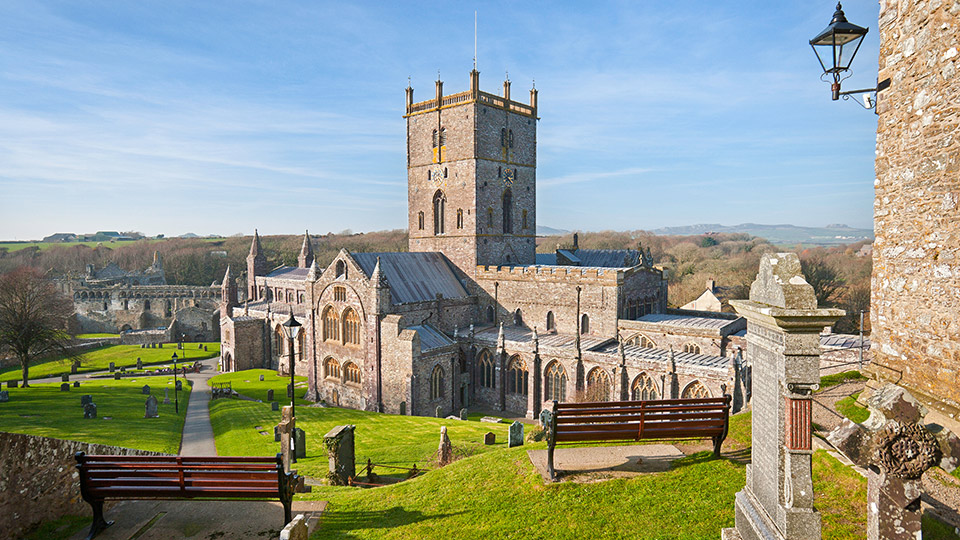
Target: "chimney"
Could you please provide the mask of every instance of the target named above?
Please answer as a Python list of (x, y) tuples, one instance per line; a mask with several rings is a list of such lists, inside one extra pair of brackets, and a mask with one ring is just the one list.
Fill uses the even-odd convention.
[(714, 292), (715, 288), (715, 280), (711, 279), (710, 279), (706, 281), (706, 289), (707, 291)]
[(578, 233), (574, 233), (573, 236), (573, 251), (577, 251), (579, 249), (578, 244)]

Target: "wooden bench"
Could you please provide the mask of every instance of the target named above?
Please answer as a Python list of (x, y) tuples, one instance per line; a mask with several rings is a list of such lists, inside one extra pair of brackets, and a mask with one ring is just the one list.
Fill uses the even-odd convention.
[(551, 480), (555, 480), (554, 453), (557, 444), (614, 441), (635, 441), (655, 439), (673, 440), (711, 438), (714, 444), (714, 454), (719, 456), (721, 445), (727, 434), (731, 397), (727, 395), (720, 398), (603, 402), (571, 403), (559, 403), (554, 400), (548, 436), (548, 470)]
[(75, 455), (79, 474), (81, 495), (92, 507), (94, 516), (87, 540), (91, 539), (114, 522), (107, 522), (103, 516), (103, 506), (106, 499), (150, 499), (169, 500), (192, 499), (207, 500), (232, 499), (269, 500), (279, 499), (284, 509), (284, 524), (291, 522), (291, 504), (297, 481), (297, 475), (284, 472), (281, 455), (274, 457), (215, 457), (87, 455), (80, 451)]

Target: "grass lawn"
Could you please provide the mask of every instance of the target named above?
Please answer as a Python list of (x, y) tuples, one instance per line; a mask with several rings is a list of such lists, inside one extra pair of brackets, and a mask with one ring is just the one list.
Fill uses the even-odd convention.
[[(220, 342), (203, 343), (208, 348), (207, 352), (198, 349), (198, 343), (184, 344), (184, 350), (178, 350), (175, 344), (167, 344), (161, 349), (141, 349), (139, 345), (110, 345), (85, 352), (78, 373), (108, 370), (110, 362), (114, 362), (117, 368), (124, 367), (135, 367), (137, 358), (141, 358), (145, 365), (168, 364), (172, 365), (171, 357), (175, 352), (181, 360), (185, 355), (187, 362), (219, 356), (220, 351)], [(29, 376), (31, 380), (62, 375), (71, 372), (69, 361), (59, 358), (55, 358), (30, 365)], [(20, 380), (22, 374), (20, 366), (0, 369), (0, 381)]]
[[(6, 248), (9, 253), (30, 247), (37, 247), (42, 251), (58, 248), (67, 248), (80, 245), (84, 245), (91, 248), (95, 248), (99, 245), (110, 248), (115, 248), (133, 244), (142, 240), (122, 240), (113, 242), (107, 241), (100, 242), (96, 241), (74, 242), (0, 242), (0, 248)], [(150, 242), (157, 241), (150, 239), (146, 239), (142, 241)]]
[(869, 379), (856, 370), (850, 370), (845, 372), (822, 376), (820, 380), (820, 391), (845, 382), (854, 381), (864, 381)]
[(90, 333), (86, 334), (78, 334), (73, 337), (80, 339), (85, 339), (108, 338), (115, 338), (119, 337), (119, 334), (103, 333)]
[[(173, 376), (154, 376), (118, 380), (99, 380), (81, 381), (80, 389), (71, 387), (69, 392), (61, 392), (59, 383), (34, 384), (29, 388), (9, 388), (9, 402), (0, 404), (0, 430), (4, 431), (177, 454), (191, 387), (186, 383), (179, 395), (180, 416), (174, 414)], [(159, 418), (144, 419), (146, 396), (140, 392), (144, 384), (151, 386), (151, 393), (158, 398)], [(97, 409), (97, 419), (84, 419), (80, 401), (83, 394), (91, 394)], [(169, 388), (171, 404), (163, 404), (163, 387)]]
[(849, 396), (843, 398), (837, 401), (835, 406), (838, 412), (847, 418), (858, 423), (862, 423), (868, 419), (870, 415), (869, 410), (856, 404), (856, 399), (860, 396), (860, 391)]

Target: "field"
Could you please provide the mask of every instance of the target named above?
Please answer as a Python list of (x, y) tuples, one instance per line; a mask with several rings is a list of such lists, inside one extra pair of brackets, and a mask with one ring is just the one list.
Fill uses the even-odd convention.
[[(184, 350), (178, 350), (175, 344), (167, 344), (161, 349), (141, 349), (139, 345), (110, 345), (86, 352), (83, 357), (78, 373), (83, 373), (108, 370), (110, 362), (114, 362), (117, 369), (121, 367), (135, 368), (137, 357), (141, 358), (144, 365), (172, 364), (171, 356), (176, 353), (181, 362), (185, 355), (187, 362), (219, 356), (219, 342), (202, 343), (207, 347), (207, 352), (198, 349), (198, 343), (184, 343)], [(69, 360), (55, 358), (31, 365), (28, 373), (31, 380), (58, 376), (71, 372)], [(19, 365), (0, 369), (0, 382), (10, 380), (20, 380), (22, 373)]]
[[(79, 389), (71, 387), (69, 392), (61, 392), (59, 383), (34, 384), (29, 388), (9, 388), (9, 402), (1, 404), (3, 413), (0, 417), (0, 430), (5, 431), (176, 454), (179, 450), (182, 430), (191, 388), (187, 383), (179, 394), (179, 417), (174, 413), (174, 386), (172, 376), (154, 376), (117, 380), (99, 380), (81, 381)], [(150, 385), (152, 394), (158, 398), (159, 418), (144, 419), (146, 396), (140, 391), (144, 385)], [(84, 419), (80, 401), (83, 394), (92, 395), (97, 408), (97, 419)], [(163, 404), (164, 388), (169, 388), (170, 404)]]
[(154, 242), (158, 240), (148, 240), (125, 240), (110, 242), (111, 241), (101, 242), (92, 241), (86, 242), (68, 242), (64, 243), (54, 242), (0, 242), (0, 250), (6, 249), (10, 252), (18, 251), (22, 249), (34, 247), (38, 248), (42, 251), (60, 247), (66, 248), (81, 245), (92, 248), (103, 246), (113, 248), (131, 245), (140, 242)]

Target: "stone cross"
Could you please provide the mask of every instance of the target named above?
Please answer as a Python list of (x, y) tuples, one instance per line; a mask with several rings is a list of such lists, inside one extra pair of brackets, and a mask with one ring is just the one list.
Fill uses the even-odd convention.
[(552, 413), (549, 409), (542, 409), (539, 415), (539, 424), (541, 428), (546, 429), (550, 426), (551, 421)]
[(514, 421), (509, 427), (508, 434), (508, 447), (523, 446), (524, 432), (524, 425), (518, 421)]
[(295, 423), (296, 421), (292, 413), (292, 407), (286, 406), (281, 409), (281, 421), (278, 426), (281, 437), (280, 441), (281, 445), (281, 453), (285, 472), (290, 472), (292, 462), (294, 458), (293, 452), (293, 432), (296, 426)]
[(141, 390), (141, 393), (145, 395), (149, 395), (151, 391), (150, 386), (148, 385), (144, 385)]
[(748, 360), (753, 366), (752, 459), (746, 470), (746, 485), (735, 497), (735, 529), (723, 529), (722, 539), (768, 540), (816, 540), (821, 538), (821, 519), (815, 508), (811, 470), (812, 460), (812, 392), (819, 387), (819, 333), (844, 314), (840, 309), (819, 309), (813, 289), (803, 277), (798, 256), (793, 253), (769, 253), (762, 256), (757, 278), (751, 285), (749, 300), (731, 300), (737, 312), (747, 319)]
[(453, 460), (452, 444), (447, 434), (447, 430), (446, 426), (441, 426), (440, 431), (440, 441), (438, 451), (438, 463), (440, 467), (450, 464)]
[(947, 470), (952, 469), (949, 457), (941, 462), (942, 456), (957, 453), (955, 457), (960, 458), (960, 438), (951, 442), (949, 432), (941, 433), (941, 442), (919, 422), (927, 411), (908, 391), (893, 384), (888, 384), (875, 391), (867, 400), (870, 416), (863, 426), (846, 419), (828, 435), (827, 439), (857, 464), (868, 468), (868, 500), (867, 539), (872, 540), (912, 540), (921, 536), (921, 510), (922, 474), (931, 467), (940, 464)]
[(159, 416), (158, 411), (158, 403), (156, 397), (149, 395), (145, 402), (145, 414), (144, 418), (155, 418)]
[(328, 478), (333, 485), (348, 485), (351, 479), (356, 476), (355, 463), (355, 425), (343, 425), (332, 428), (324, 437), (324, 446), (327, 450), (328, 460)]

